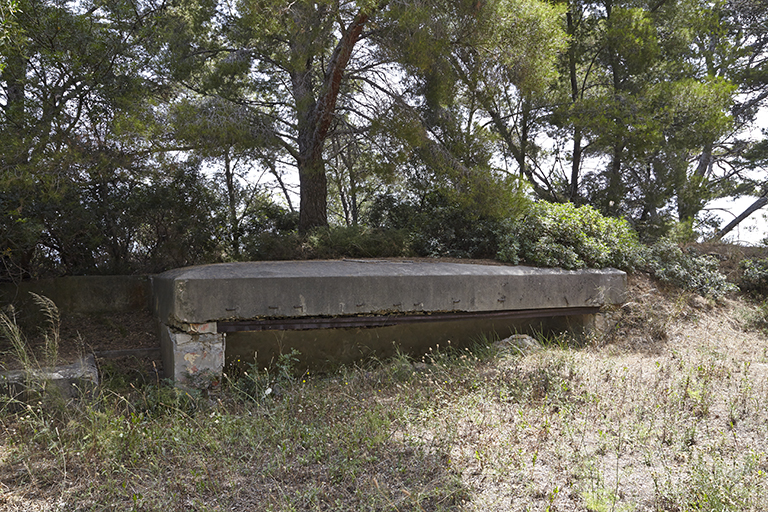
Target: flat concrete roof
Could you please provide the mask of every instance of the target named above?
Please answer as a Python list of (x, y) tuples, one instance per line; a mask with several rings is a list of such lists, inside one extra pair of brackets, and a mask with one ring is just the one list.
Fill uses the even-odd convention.
[(594, 307), (623, 302), (626, 288), (626, 273), (613, 269), (569, 271), (518, 266), (400, 260), (344, 260), (314, 261), (249, 262), (217, 264), (175, 269), (153, 277), (155, 309), (159, 319), (169, 325), (198, 324), (223, 320), (245, 320), (261, 318), (464, 311), (471, 312), (580, 307)]

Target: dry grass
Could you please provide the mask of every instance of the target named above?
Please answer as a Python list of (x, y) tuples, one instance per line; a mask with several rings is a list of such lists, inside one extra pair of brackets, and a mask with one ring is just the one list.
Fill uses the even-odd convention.
[(216, 398), (189, 397), (170, 388), (128, 380), (123, 373), (107, 374), (109, 385), (99, 396), (64, 409), (32, 404), (24, 411), (0, 411), (0, 510), (295, 510), (534, 511), (768, 511), (768, 344), (765, 333), (743, 330), (750, 305), (735, 298), (718, 303), (670, 290), (658, 290), (650, 281), (636, 276), (631, 283), (633, 301), (613, 315), (618, 324), (608, 336), (576, 346), (564, 337), (525, 355), (496, 344), (458, 353), (443, 350), (415, 363), (404, 357), (327, 376), (293, 378), (284, 373), (243, 376)]

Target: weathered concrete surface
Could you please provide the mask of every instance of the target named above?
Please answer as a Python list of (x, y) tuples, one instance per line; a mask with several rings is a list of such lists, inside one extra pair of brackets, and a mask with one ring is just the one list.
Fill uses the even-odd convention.
[(153, 277), (156, 313), (163, 323), (180, 327), (229, 319), (251, 319), (265, 317), (325, 316), (411, 312), (465, 311), (469, 312), (595, 306), (622, 302), (626, 286), (626, 274), (613, 269), (576, 271), (525, 267), (483, 265), (437, 262), (433, 263), (379, 260), (251, 262), (210, 265), (173, 270)]
[(543, 320), (525, 322), (520, 319), (475, 319), (371, 328), (321, 329), (306, 331), (218, 332), (217, 322), (275, 318), (410, 314), (425, 314), (441, 312), (466, 312), (471, 313), (538, 310), (552, 310), (557, 319), (549, 318), (547, 329), (559, 324), (564, 329), (582, 330), (594, 321), (594, 315), (562, 316), (564, 308), (596, 308), (624, 301), (626, 274), (612, 269), (579, 271), (455, 263), (378, 260), (255, 262), (210, 265), (173, 270), (153, 277), (154, 309), (160, 324), (161, 348), (166, 375), (185, 385), (196, 387), (216, 387), (226, 360), (256, 360), (259, 364), (273, 362), (281, 352), (295, 348), (302, 353), (302, 360), (324, 366), (348, 362), (374, 354), (383, 358), (399, 350), (413, 352), (449, 342), (464, 343), (483, 334), (507, 336), (511, 333), (545, 329)]
[(203, 389), (214, 389), (220, 386), (225, 359), (226, 340), (224, 334), (214, 333), (193, 333), (185, 332), (160, 324), (161, 353), (165, 377), (171, 378), (176, 382), (192, 388)]
[(76, 363), (68, 365), (64, 365), (53, 368), (22, 370), (16, 370), (0, 372), (0, 389), (11, 396), (24, 401), (31, 393), (43, 391), (48, 392), (53, 389), (64, 398), (74, 398), (93, 391), (99, 383), (99, 375), (93, 355), (88, 355)]

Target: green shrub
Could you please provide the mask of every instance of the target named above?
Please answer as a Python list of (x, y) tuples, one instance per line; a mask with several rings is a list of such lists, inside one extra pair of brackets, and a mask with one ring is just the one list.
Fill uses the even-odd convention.
[(296, 232), (264, 232), (248, 238), (244, 252), (249, 260), (278, 260), (327, 259), (348, 257), (355, 258), (374, 258), (406, 256), (410, 254), (408, 234), (403, 230), (392, 229), (388, 230), (357, 226), (332, 226), (318, 229), (303, 237)]
[(679, 245), (670, 240), (664, 240), (648, 246), (639, 243), (637, 235), (625, 220), (606, 217), (590, 206), (577, 207), (570, 203), (558, 204), (540, 202), (533, 205), (526, 215), (508, 224), (499, 238), (498, 259), (515, 264), (524, 263), (545, 267), (557, 267), (569, 269), (612, 267), (629, 272), (643, 270), (660, 280), (678, 287), (705, 295), (718, 297), (735, 288), (719, 270), (717, 260), (711, 257), (683, 251)]
[(719, 263), (716, 258), (706, 255), (699, 255), (694, 252), (685, 252), (676, 244), (667, 240), (663, 240), (649, 247), (646, 266), (646, 270), (659, 280), (687, 290), (694, 291), (702, 295), (718, 297), (730, 291), (736, 290), (736, 286), (726, 280), (726, 276), (719, 271)]
[(739, 283), (739, 287), (744, 291), (753, 293), (759, 295), (764, 295), (768, 294), (768, 259), (762, 259), (756, 260), (748, 259), (742, 261), (740, 265), (741, 274)]
[(278, 260), (287, 260), (302, 259), (301, 250), (302, 237), (296, 232), (278, 233), (264, 232), (249, 236), (244, 243), (242, 254), (245, 259), (253, 261)]
[(643, 247), (639, 242), (636, 234), (625, 220), (606, 217), (590, 206), (577, 207), (570, 203), (558, 204), (540, 202), (533, 205), (527, 214), (517, 220), (510, 222), (499, 239), (499, 251), (497, 256), (500, 260), (516, 264), (522, 262), (545, 267), (559, 267), (567, 269), (614, 267), (625, 270), (633, 270), (643, 263)]
[(362, 226), (333, 226), (315, 230), (304, 240), (303, 249), (307, 257), (316, 258), (328, 258), (351, 257), (356, 258), (395, 257), (404, 256), (409, 254), (407, 233), (402, 230), (392, 229), (388, 230), (371, 228)]
[(478, 213), (472, 204), (462, 204), (440, 190), (426, 194), (423, 198), (415, 199), (400, 198), (389, 194), (382, 194), (376, 198), (368, 214), (368, 221), (371, 225), (382, 229), (399, 231), (407, 234), (409, 247), (414, 255), (432, 257), (444, 256), (463, 258), (492, 258), (498, 250), (497, 236), (502, 221), (493, 215)]

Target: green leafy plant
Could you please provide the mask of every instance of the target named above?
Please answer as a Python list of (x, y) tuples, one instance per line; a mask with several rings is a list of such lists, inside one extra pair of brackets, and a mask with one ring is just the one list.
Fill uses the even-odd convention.
[(640, 266), (643, 260), (643, 247), (639, 242), (636, 234), (626, 221), (603, 216), (595, 209), (589, 206), (578, 207), (570, 203), (560, 204), (540, 202), (534, 204), (526, 215), (509, 223), (500, 237), (498, 259), (515, 264), (524, 262), (539, 266), (571, 269), (613, 267), (625, 270), (632, 270)]
[(744, 291), (752, 293), (756, 295), (764, 295), (768, 294), (768, 259), (746, 259), (741, 262), (740, 266), (741, 274), (738, 287)]
[[(368, 223), (382, 229), (401, 232), (407, 235), (409, 248), (415, 255), (433, 257), (442, 256), (472, 258), (480, 258), (493, 257), (498, 249), (497, 235), (503, 218), (498, 211), (482, 211), (477, 204), (462, 202), (442, 189), (426, 193), (418, 199), (397, 197), (391, 194), (384, 194), (377, 196), (368, 212)], [(520, 209), (515, 201), (510, 201), (512, 210)], [(513, 215), (515, 211), (507, 211), (506, 216)]]
[(387, 230), (372, 228), (357, 225), (355, 226), (336, 226), (316, 229), (307, 237), (302, 247), (308, 256), (318, 258), (358, 257), (395, 257), (409, 254), (407, 235), (403, 230)]
[(676, 244), (669, 241), (663, 240), (649, 247), (647, 258), (646, 270), (660, 280), (683, 289), (694, 291), (700, 294), (715, 297), (719, 297), (728, 292), (737, 290), (736, 286), (726, 280), (725, 275), (720, 272), (718, 260), (711, 256), (705, 255), (699, 255), (694, 252), (685, 252)]
[(682, 250), (676, 242), (666, 239), (649, 246), (640, 243), (637, 235), (625, 220), (606, 217), (590, 206), (577, 207), (572, 204), (558, 204), (539, 202), (534, 205), (526, 215), (508, 224), (499, 238), (498, 259), (515, 264), (526, 263), (538, 266), (571, 269), (613, 267), (630, 272), (637, 270), (646, 271), (663, 282), (704, 295), (718, 297), (736, 289), (719, 270), (718, 261), (713, 257)]

